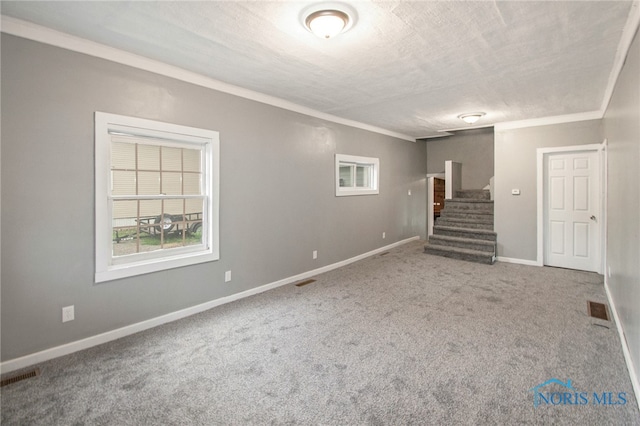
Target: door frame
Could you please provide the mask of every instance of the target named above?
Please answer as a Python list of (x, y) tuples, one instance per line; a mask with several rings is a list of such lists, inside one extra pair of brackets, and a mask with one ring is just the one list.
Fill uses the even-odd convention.
[(435, 178), (427, 175), (427, 234), (427, 238), (433, 234), (434, 218), (434, 210), (433, 206), (434, 200), (434, 182)]
[(598, 208), (598, 217), (602, 219), (598, 222), (600, 227), (599, 244), (598, 248), (600, 256), (597, 272), (603, 274), (606, 261), (606, 222), (607, 222), (605, 205), (607, 192), (606, 187), (607, 166), (606, 155), (607, 141), (606, 139), (600, 144), (591, 144), (570, 146), (537, 148), (537, 153), (537, 257), (536, 264), (539, 266), (544, 266), (544, 248), (546, 242), (544, 238), (544, 220), (545, 214), (544, 197), (544, 164), (545, 156), (552, 154), (575, 152), (586, 152), (591, 151), (597, 153), (600, 165), (600, 174), (599, 178), (600, 188), (600, 204)]

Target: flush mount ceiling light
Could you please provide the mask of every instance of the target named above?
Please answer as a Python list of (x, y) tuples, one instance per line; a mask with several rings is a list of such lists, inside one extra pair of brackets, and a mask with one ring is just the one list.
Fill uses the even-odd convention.
[(308, 15), (304, 21), (306, 28), (318, 37), (328, 39), (333, 37), (345, 31), (350, 27), (351, 23), (349, 15), (341, 10), (333, 9), (328, 9), (324, 10), (318, 10)]
[(469, 113), (460, 115), (457, 117), (461, 119), (464, 121), (469, 124), (473, 124), (478, 121), (481, 117), (485, 115), (485, 113), (483, 112), (477, 112), (475, 113)]

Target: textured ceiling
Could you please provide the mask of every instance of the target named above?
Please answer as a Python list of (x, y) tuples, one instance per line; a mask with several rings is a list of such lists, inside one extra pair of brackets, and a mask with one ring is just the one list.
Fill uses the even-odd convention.
[(619, 44), (632, 7), (632, 2), (610, 1), (457, 2), (443, 1), (372, 1), (346, 2), (358, 13), (357, 22), (351, 30), (327, 41), (311, 35), (301, 24), (300, 15), (305, 8), (318, 2), (267, 1), (225, 2), (3, 2), (1, 13), (196, 72), (221, 81), (280, 98), (320, 111), (415, 137), (434, 136), (439, 131), (467, 126), (456, 117), (465, 112), (483, 111), (488, 113), (477, 125), (595, 111), (601, 108)]

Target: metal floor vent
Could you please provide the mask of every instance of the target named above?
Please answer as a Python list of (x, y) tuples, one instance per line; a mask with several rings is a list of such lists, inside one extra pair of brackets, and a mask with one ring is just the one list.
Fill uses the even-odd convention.
[(2, 387), (27, 379), (41, 375), (40, 374), (40, 368), (36, 368), (23, 373), (22, 373), (12, 377), (9, 377), (0, 381), (0, 387)]
[(588, 315), (595, 318), (607, 321), (610, 321), (606, 304), (591, 301), (587, 301)]
[(316, 281), (315, 279), (308, 279), (303, 281), (302, 281), (296, 284), (295, 285), (299, 287), (309, 284), (310, 284)]

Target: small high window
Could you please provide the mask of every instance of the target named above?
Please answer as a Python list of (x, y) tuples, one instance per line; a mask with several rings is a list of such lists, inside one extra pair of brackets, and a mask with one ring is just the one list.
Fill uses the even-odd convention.
[(115, 279), (218, 259), (218, 219), (219, 141), (218, 132), (135, 118), (96, 112), (95, 132), (96, 156), (96, 282)]
[(379, 193), (378, 185), (379, 173), (379, 159), (377, 158), (355, 156), (336, 154), (336, 196), (368, 195)]

